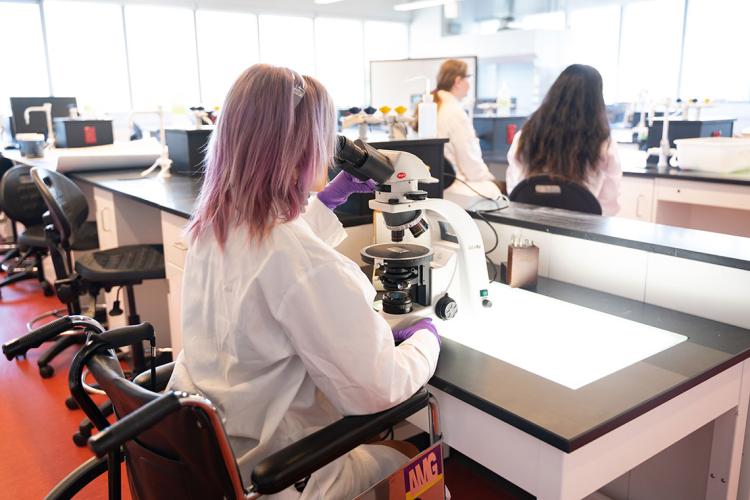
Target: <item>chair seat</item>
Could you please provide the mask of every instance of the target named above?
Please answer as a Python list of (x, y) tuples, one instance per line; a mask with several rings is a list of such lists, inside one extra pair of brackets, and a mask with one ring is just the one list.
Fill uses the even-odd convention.
[(40, 225), (27, 227), (25, 231), (18, 236), (18, 244), (23, 247), (44, 248), (48, 247), (45, 236), (44, 226)]
[(82, 278), (90, 282), (107, 283), (115, 285), (138, 282), (150, 279), (165, 279), (164, 251), (162, 245), (131, 245), (86, 253), (77, 257), (75, 268)]
[(96, 221), (86, 221), (79, 229), (76, 233), (71, 246), (73, 250), (81, 251), (99, 249), (99, 243)]

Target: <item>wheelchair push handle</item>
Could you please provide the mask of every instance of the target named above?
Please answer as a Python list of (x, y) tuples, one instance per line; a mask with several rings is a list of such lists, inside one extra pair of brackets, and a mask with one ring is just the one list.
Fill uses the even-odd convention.
[(126, 326), (105, 332), (96, 337), (98, 342), (103, 342), (114, 348), (118, 348), (137, 343), (146, 340), (150, 341), (155, 339), (153, 326), (149, 322), (144, 322), (137, 325), (130, 326)]
[(182, 394), (173, 391), (162, 395), (121, 419), (87, 440), (89, 448), (99, 457), (103, 457), (109, 452), (116, 451), (126, 442), (133, 439), (181, 407), (180, 398)]
[(25, 354), (28, 350), (39, 347), (43, 343), (53, 339), (58, 335), (72, 328), (74, 323), (70, 317), (66, 316), (55, 320), (31, 331), (25, 335), (10, 341), (2, 346), (3, 353), (8, 360), (12, 360), (14, 358)]

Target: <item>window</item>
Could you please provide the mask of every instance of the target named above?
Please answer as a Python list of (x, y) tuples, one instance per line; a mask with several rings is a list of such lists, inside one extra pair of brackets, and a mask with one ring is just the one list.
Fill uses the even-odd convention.
[(221, 105), (232, 84), (245, 69), (259, 61), (257, 19), (255, 15), (243, 13), (219, 11), (197, 10), (196, 21), (202, 97), (203, 104), (209, 107)]
[(50, 95), (39, 6), (35, 4), (23, 3), (10, 3), (0, 2), (0, 32), (2, 36), (3, 43), (7, 44), (5, 63), (6, 69), (12, 65), (13, 71), (0, 77), (0, 112), (8, 113), (10, 110), (9, 97), (22, 96), (46, 96)]
[(409, 29), (407, 24), (396, 22), (374, 21), (364, 21), (365, 58), (368, 62), (374, 60), (385, 60), (404, 59), (408, 58), (409, 48)]
[(130, 101), (121, 6), (103, 3), (60, 1), (46, 1), (44, 5), (51, 75), (56, 95), (76, 96), (80, 110), (86, 112), (125, 111), (130, 109)]
[(261, 15), (259, 18), (260, 60), (265, 63), (288, 67), (302, 74), (314, 75), (315, 71), (315, 58), (313, 28), (313, 22), (312, 18), (269, 15)]
[(127, 5), (125, 9), (125, 14), (133, 103), (135, 110), (151, 109), (160, 104), (168, 111), (177, 108), (186, 108), (199, 103), (197, 62), (193, 11), (189, 9), (135, 5)]
[(681, 82), (681, 95), (686, 98), (704, 98), (746, 101), (750, 99), (750, 66), (747, 62), (747, 25), (750, 18), (750, 3), (746, 0), (689, 0), (685, 36), (683, 71)]
[(684, 10), (684, 0), (654, 0), (629, 3), (624, 6), (620, 56), (618, 99), (625, 102), (634, 102), (643, 90), (648, 91), (649, 98), (661, 101), (665, 98), (677, 98), (678, 88), (682, 29)]
[(346, 108), (366, 105), (364, 95), (364, 70), (363, 25), (360, 21), (341, 19), (315, 18), (315, 27), (316, 75), (329, 91), (337, 108)]
[(617, 57), (619, 46), (620, 16), (620, 5), (607, 5), (599, 7), (577, 9), (570, 12), (568, 20), (570, 32), (570, 49), (569, 58), (570, 62), (590, 65), (594, 67), (601, 73), (604, 83), (604, 95), (607, 102), (613, 101), (616, 95), (617, 77)]

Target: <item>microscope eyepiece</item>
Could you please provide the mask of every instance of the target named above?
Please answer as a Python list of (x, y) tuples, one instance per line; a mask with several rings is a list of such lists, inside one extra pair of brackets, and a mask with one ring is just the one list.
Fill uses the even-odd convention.
[(334, 160), (334, 165), (362, 181), (373, 180), (377, 183), (381, 184), (389, 180), (395, 171), (389, 159), (377, 150), (361, 140), (352, 141), (343, 136), (339, 135), (337, 142), (337, 151)]

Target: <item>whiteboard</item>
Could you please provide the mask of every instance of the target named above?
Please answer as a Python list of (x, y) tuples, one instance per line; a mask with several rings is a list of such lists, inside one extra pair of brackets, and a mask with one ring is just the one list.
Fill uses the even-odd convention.
[(437, 75), (441, 64), (448, 59), (458, 59), (467, 63), (470, 76), (470, 94), (476, 101), (476, 94), (477, 56), (467, 56), (465, 57), (393, 60), (375, 61), (370, 62), (370, 104), (376, 108), (386, 105), (392, 108), (402, 105), (411, 109), (414, 102), (418, 102), (424, 92), (424, 80), (405, 82), (411, 78), (421, 76), (427, 76), (430, 80), (430, 88), (435, 89)]

